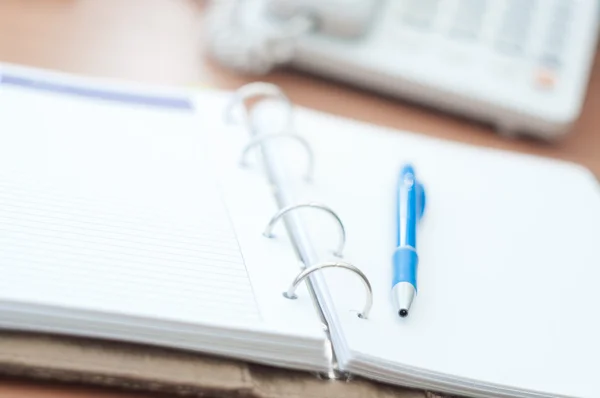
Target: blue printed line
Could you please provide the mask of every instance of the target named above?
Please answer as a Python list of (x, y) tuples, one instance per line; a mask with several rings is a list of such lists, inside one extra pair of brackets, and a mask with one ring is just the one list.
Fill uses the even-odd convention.
[(0, 85), (9, 85), (16, 86), (27, 89), (50, 92), (58, 94), (75, 96), (100, 100), (138, 105), (183, 110), (193, 110), (193, 106), (190, 100), (184, 97), (178, 97), (158, 96), (128, 93), (103, 89), (89, 88), (61, 83), (39, 80), (7, 74), (0, 76)]

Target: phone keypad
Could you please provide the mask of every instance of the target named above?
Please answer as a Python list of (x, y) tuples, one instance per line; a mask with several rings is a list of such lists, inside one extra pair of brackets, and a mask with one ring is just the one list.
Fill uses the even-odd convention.
[[(568, 36), (577, 0), (396, 0), (392, 0), (398, 26), (408, 37), (419, 37), (423, 40), (429, 36), (487, 48), (500, 56), (515, 59), (529, 59), (549, 69), (559, 69), (564, 62), (564, 54), (567, 48)], [(413, 36), (412, 32), (419, 33), (419, 36)], [(543, 29), (537, 27), (541, 22)], [(540, 14), (544, 15), (540, 22)]]
[(405, 6), (401, 12), (401, 21), (404, 25), (421, 30), (426, 30), (434, 28), (435, 20), (438, 10), (440, 0), (405, 0)]
[(518, 56), (524, 53), (529, 40), (530, 29), (532, 24), (536, 5), (536, 0), (511, 0), (507, 2), (506, 7), (501, 17), (495, 40), (495, 48), (500, 52), (512, 56)]
[(454, 13), (454, 17), (451, 23), (449, 32), (450, 36), (458, 40), (477, 40), (481, 35), (484, 19), (488, 6), (488, 0), (461, 0), (458, 3)]
[(540, 63), (547, 68), (557, 69), (562, 65), (563, 61), (562, 57), (566, 48), (566, 44), (570, 31), (571, 21), (574, 10), (574, 2), (571, 0), (557, 0), (556, 6), (552, 13), (550, 22), (547, 27), (546, 37), (542, 45), (542, 49), (540, 57)]

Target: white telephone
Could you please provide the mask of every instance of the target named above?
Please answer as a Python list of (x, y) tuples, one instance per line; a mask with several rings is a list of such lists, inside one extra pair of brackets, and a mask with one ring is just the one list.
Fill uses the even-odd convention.
[(352, 84), (425, 104), (494, 124), (500, 132), (510, 134), (523, 133), (551, 140), (566, 133), (580, 115), (596, 47), (599, 15), (598, 0), (255, 0), (237, 1), (215, 0), (209, 22), (211, 54), (225, 65), (242, 72), (262, 74), (283, 63)]

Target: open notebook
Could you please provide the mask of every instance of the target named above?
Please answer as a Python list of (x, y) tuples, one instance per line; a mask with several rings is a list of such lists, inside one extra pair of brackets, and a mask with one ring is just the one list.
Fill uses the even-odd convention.
[(277, 209), (267, 183), (258, 175), (249, 175), (237, 167), (238, 148), (234, 146), (212, 157), (222, 132), (206, 128), (208, 119), (218, 108), (196, 109), (193, 101), (180, 93), (95, 83), (83, 79), (5, 66), (0, 72), (0, 322), (1, 327), (76, 334), (187, 348), (294, 368), (327, 370), (329, 366), (321, 320), (310, 302), (285, 300), (280, 293), (296, 274), (294, 253), (282, 241), (263, 239), (257, 231)]
[[(600, 395), (596, 366), (600, 353), (600, 323), (594, 315), (600, 292), (596, 287), (600, 274), (600, 190), (594, 176), (580, 165), (468, 146), (380, 128), (292, 107), (273, 85), (248, 86), (236, 94), (207, 92), (191, 95), (177, 91), (96, 81), (7, 66), (2, 68), (0, 89), (0, 328), (72, 334), (155, 344), (229, 356), (272, 365), (323, 372), (335, 370), (407, 386), (476, 397), (592, 397)], [(420, 228), (419, 293), (409, 318), (400, 320), (391, 305), (391, 258), (394, 248), (394, 195), (398, 168), (407, 161), (413, 162), (428, 192), (428, 208)], [(244, 114), (241, 99), (258, 94), (267, 98)], [(273, 224), (271, 240), (261, 234), (270, 220)], [(226, 124), (224, 114), (239, 123)]]

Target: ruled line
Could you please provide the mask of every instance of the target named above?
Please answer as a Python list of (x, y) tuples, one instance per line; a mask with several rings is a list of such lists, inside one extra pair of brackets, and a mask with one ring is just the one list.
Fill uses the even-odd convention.
[(206, 201), (198, 204), (204, 208), (195, 209), (193, 222), (165, 222), (164, 215), (140, 212), (126, 207), (117, 208), (113, 202), (103, 207), (102, 202), (87, 203), (84, 199), (45, 194), (31, 189), (14, 187), (0, 180), (0, 299), (18, 298), (40, 303), (51, 301), (62, 305), (89, 308), (111, 308), (115, 311), (126, 311), (134, 314), (151, 306), (159, 312), (174, 308), (193, 307), (192, 316), (229, 319), (262, 320), (234, 230), (222, 201), (210, 197), (211, 193), (218, 198), (218, 192), (207, 192)]

